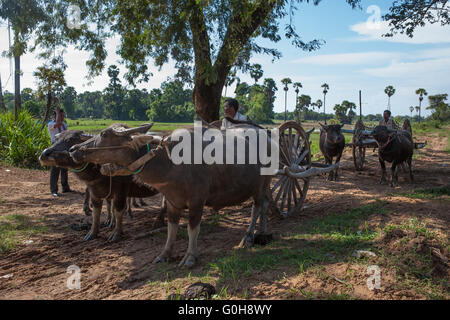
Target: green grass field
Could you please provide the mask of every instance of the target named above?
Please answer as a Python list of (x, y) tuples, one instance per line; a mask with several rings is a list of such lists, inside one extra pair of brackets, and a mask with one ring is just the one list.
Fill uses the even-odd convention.
[[(81, 130), (88, 133), (95, 134), (108, 127), (114, 123), (123, 123), (127, 124), (132, 127), (138, 126), (144, 123), (149, 123), (152, 121), (123, 121), (107, 119), (79, 119), (75, 120), (67, 119), (67, 123), (70, 130)], [(190, 125), (190, 123), (167, 123), (155, 122), (151, 130), (152, 131), (172, 131), (176, 129)]]

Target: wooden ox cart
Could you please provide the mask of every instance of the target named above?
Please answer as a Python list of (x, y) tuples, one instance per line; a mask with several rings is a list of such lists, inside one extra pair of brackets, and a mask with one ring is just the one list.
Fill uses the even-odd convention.
[[(352, 142), (345, 145), (352, 148), (353, 160), (356, 171), (363, 171), (365, 162), (366, 148), (378, 149), (378, 145), (374, 138), (371, 136), (372, 128), (367, 130), (362, 120), (360, 118), (355, 125), (354, 130), (344, 129), (340, 129), (344, 133), (348, 133), (353, 134)], [(408, 119), (403, 122), (402, 130), (408, 130), (412, 136), (412, 131), (410, 123)], [(425, 142), (414, 142), (415, 149), (419, 149), (424, 148), (427, 144), (426, 140)]]

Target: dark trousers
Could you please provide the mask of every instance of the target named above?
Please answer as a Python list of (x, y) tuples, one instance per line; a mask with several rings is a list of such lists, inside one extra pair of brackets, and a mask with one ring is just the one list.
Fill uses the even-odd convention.
[(58, 191), (58, 180), (60, 173), (61, 175), (61, 179), (62, 191), (65, 191), (70, 189), (68, 183), (68, 170), (63, 168), (56, 167), (52, 166), (54, 167), (51, 167), (50, 178), (50, 189), (51, 193), (57, 193)]

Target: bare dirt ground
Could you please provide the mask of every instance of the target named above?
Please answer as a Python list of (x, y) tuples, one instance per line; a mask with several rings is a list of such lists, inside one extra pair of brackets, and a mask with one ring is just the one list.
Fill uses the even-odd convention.
[[(160, 195), (146, 200), (148, 206), (134, 210), (135, 216), (131, 221), (125, 218), (124, 239), (116, 243), (106, 242), (110, 230), (103, 228), (98, 239), (87, 242), (82, 240), (86, 231), (73, 231), (69, 224), (90, 221), (82, 213), (83, 185), (70, 172), (69, 177), (71, 188), (78, 192), (54, 198), (49, 194), (49, 172), (0, 166), (0, 220), (7, 221), (12, 214), (20, 224), (13, 248), (0, 253), (0, 299), (166, 299), (168, 295), (181, 293), (188, 285), (200, 280), (215, 285), (219, 299), (404, 299), (449, 298), (448, 239), (450, 202), (447, 196), (436, 199), (416, 199), (404, 195), (414, 189), (448, 185), (450, 181), (450, 154), (444, 152), (446, 140), (436, 134), (415, 138), (428, 141), (428, 147), (417, 152), (414, 160), (415, 184), (410, 184), (406, 174), (400, 174), (399, 187), (395, 188), (378, 184), (380, 172), (376, 154), (368, 149), (366, 171), (358, 173), (354, 170), (349, 148), (345, 153), (339, 182), (328, 182), (324, 176), (313, 178), (303, 212), (284, 220), (272, 216), (269, 227), (281, 235), (281, 239), (268, 246), (248, 249), (235, 249), (243, 234), (249, 220), (251, 204), (221, 210), (219, 217), (206, 209), (199, 239), (200, 256), (196, 267), (190, 270), (176, 268), (177, 260), (181, 259), (187, 247), (187, 231), (180, 229), (175, 247), (175, 260), (169, 263), (153, 265), (153, 261), (163, 248), (166, 238), (165, 232), (143, 237), (150, 229), (159, 209)], [(321, 232), (320, 219), (341, 215), (355, 208), (371, 208), (370, 204), (378, 206), (377, 213), (370, 214), (357, 225), (358, 235), (369, 230), (382, 230), (365, 244), (377, 257), (358, 259), (351, 256), (355, 248), (348, 238), (339, 238), (329, 230), (325, 238), (316, 239), (315, 230)], [(369, 290), (367, 269), (368, 265), (379, 265), (381, 269), (381, 287), (377, 290)], [(66, 268), (76, 264), (81, 270), (81, 289), (69, 290), (66, 285), (69, 275)], [(316, 229), (301, 229), (306, 226), (316, 221)], [(337, 239), (347, 241), (340, 250), (342, 242), (331, 242)], [(19, 233), (21, 229), (36, 231)], [(408, 227), (387, 227), (392, 225)]]

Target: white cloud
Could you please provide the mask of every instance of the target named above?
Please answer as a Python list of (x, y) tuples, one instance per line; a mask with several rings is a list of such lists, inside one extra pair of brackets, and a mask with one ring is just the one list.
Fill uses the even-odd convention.
[(398, 52), (379, 52), (373, 51), (371, 52), (348, 53), (338, 54), (332, 54), (311, 56), (298, 59), (293, 61), (294, 63), (298, 63), (320, 65), (357, 65), (374, 63), (394, 59), (399, 57), (402, 54)]
[(411, 62), (396, 61), (387, 66), (378, 68), (367, 68), (362, 71), (369, 75), (377, 77), (398, 78), (402, 78), (406, 81), (416, 81), (422, 81), (425, 79), (433, 79), (439, 82), (447, 81), (450, 68), (450, 58), (439, 58), (437, 59), (433, 59)]
[[(450, 26), (442, 26), (438, 23), (434, 24), (428, 24), (423, 27), (419, 27), (415, 30), (413, 39), (403, 34), (398, 34), (391, 37), (383, 37), (383, 35), (390, 31), (389, 25), (389, 21), (383, 21), (376, 25), (365, 22), (349, 26), (351, 30), (355, 32), (360, 36), (356, 40), (365, 41), (383, 41), (399, 43), (420, 44), (450, 43)], [(374, 27), (378, 25), (378, 28)]]

